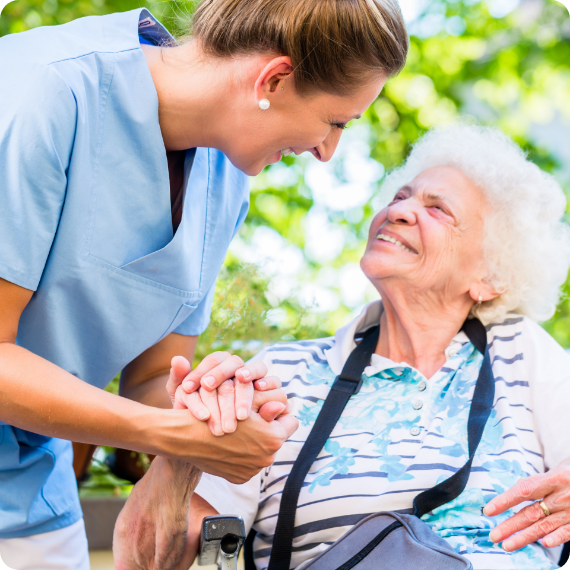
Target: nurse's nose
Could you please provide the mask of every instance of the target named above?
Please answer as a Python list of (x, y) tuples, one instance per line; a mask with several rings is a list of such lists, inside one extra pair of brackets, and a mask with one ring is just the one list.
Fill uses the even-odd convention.
[(340, 140), (342, 129), (335, 127), (334, 126), (322, 143), (315, 147), (312, 152), (319, 161), (328, 162), (332, 158)]
[(328, 162), (332, 157), (338, 145), (342, 131), (341, 129), (333, 128), (321, 144), (311, 148), (307, 148), (293, 147), (292, 149), (295, 154), (299, 155), (305, 152), (311, 152), (320, 162)]

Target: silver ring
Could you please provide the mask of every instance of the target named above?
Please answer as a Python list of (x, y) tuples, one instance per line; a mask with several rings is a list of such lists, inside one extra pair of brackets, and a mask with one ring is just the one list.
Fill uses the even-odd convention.
[(544, 513), (545, 517), (547, 517), (551, 515), (551, 513), (544, 501), (540, 501), (539, 504), (540, 507)]

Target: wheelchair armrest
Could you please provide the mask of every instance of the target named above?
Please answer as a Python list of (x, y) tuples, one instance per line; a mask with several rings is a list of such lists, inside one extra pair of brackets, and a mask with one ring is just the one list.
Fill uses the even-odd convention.
[(200, 545), (200, 551), (198, 561), (198, 565), (210, 565), (218, 563), (220, 556), (231, 558), (237, 557), (245, 539), (245, 528), (243, 519), (241, 517), (229, 515), (216, 515), (203, 518)]

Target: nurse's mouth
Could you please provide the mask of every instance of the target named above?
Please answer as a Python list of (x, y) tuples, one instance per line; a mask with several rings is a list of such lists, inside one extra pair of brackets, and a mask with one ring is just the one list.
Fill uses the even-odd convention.
[(281, 151), (278, 151), (274, 153), (268, 161), (267, 164), (270, 165), (276, 164), (278, 162), (282, 159), (282, 155)]
[(293, 149), (290, 147), (283, 149), (281, 151), (282, 156), (288, 156), (293, 153)]

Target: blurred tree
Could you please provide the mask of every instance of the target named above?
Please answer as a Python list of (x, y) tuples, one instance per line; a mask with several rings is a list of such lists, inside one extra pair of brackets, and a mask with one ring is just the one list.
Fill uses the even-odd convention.
[[(357, 262), (363, 250), (367, 229), (374, 207), (371, 197), (381, 183), (384, 172), (400, 164), (415, 140), (429, 128), (460, 117), (471, 117), (483, 123), (498, 126), (515, 139), (539, 166), (556, 176), (567, 192), (570, 188), (570, 22), (566, 8), (551, 0), (502, 1), (454, 0), (423, 2), (424, 9), (410, 24), (411, 46), (407, 65), (401, 74), (388, 82), (382, 94), (361, 120), (349, 127), (333, 160), (325, 168), (302, 158), (284, 160), (287, 172), (282, 163), (269, 168), (252, 183), (252, 205), (243, 237), (252, 240), (258, 228), (272, 226), (291, 243), (303, 249), (308, 261), (302, 279), (306, 282), (319, 283), (327, 276), (328, 288), (339, 293), (340, 302), (328, 315), (328, 329), (332, 331), (346, 319), (347, 311), (376, 296), (370, 289), (350, 298), (350, 285), (343, 287), (343, 270)], [(570, 304), (565, 295), (555, 316), (545, 326), (563, 346), (570, 347)], [(328, 219), (317, 239), (341, 240), (338, 253), (333, 259), (315, 255), (310, 230), (316, 213)], [(368, 157), (380, 166), (370, 181), (362, 173), (370, 168)], [(358, 285), (357, 273), (351, 272), (352, 284)], [(355, 158), (354, 144), (363, 143)], [(401, 1), (402, 6), (422, 3)], [(368, 192), (354, 192), (367, 186)]]

